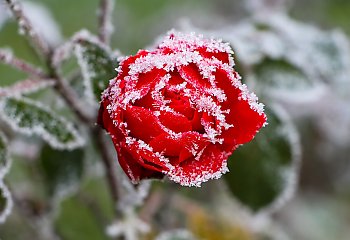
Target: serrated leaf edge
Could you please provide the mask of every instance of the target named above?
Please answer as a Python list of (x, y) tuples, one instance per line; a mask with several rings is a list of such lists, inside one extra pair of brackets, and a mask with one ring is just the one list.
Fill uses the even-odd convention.
[(2, 191), (2, 194), (6, 200), (6, 204), (3, 212), (0, 212), (0, 224), (4, 223), (9, 215), (10, 215), (13, 207), (13, 201), (12, 196), (9, 190), (5, 184), (4, 183), (2, 179), (0, 179), (0, 191)]
[[(85, 145), (85, 141), (74, 127), (72, 123), (68, 122), (64, 117), (59, 116), (55, 113), (42, 104), (36, 101), (27, 98), (15, 96), (16, 97), (8, 97), (0, 100), (0, 118), (10, 126), (14, 131), (30, 136), (34, 134), (40, 137), (48, 143), (52, 147), (56, 149), (60, 149), (61, 150), (66, 149), (70, 150), (81, 147)], [(42, 110), (47, 112), (54, 117), (63, 123), (71, 134), (77, 139), (73, 142), (67, 143), (63, 143), (59, 141), (49, 133), (41, 126), (37, 126), (33, 128), (19, 127), (15, 120), (7, 116), (5, 112), (3, 111), (4, 107), (4, 101), (11, 98), (18, 100), (34, 106)]]
[[(6, 152), (5, 155), (5, 166), (2, 168), (0, 168), (0, 181), (2, 181), (2, 180), (8, 172), (10, 168), (12, 163), (9, 153), (8, 149), (5, 149)], [(8, 143), (6, 136), (0, 131), (0, 141), (2, 141), (4, 143), (5, 147), (9, 144)]]

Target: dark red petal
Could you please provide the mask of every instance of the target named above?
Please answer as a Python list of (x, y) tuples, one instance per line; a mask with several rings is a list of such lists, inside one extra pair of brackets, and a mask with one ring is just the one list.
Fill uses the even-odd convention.
[(158, 119), (151, 111), (142, 107), (134, 106), (127, 106), (127, 108), (124, 115), (124, 119), (127, 124), (127, 127), (130, 131), (130, 136), (140, 139), (148, 143), (152, 139), (161, 134), (165, 131), (162, 129)]
[(130, 56), (126, 58), (126, 59), (122, 61), (120, 66), (121, 70), (122, 71), (118, 73), (118, 79), (122, 79), (126, 76), (128, 75), (130, 69), (129, 68), (130, 64), (133, 64), (138, 58), (143, 57), (151, 53), (145, 50), (141, 50), (134, 56)]
[(156, 81), (158, 80), (166, 74), (166, 71), (162, 69), (154, 69), (146, 73), (142, 73), (138, 75), (138, 79), (137, 81), (136, 88), (141, 88), (147, 85), (147, 86), (154, 85), (154, 82), (158, 82)]
[(202, 112), (194, 111), (193, 118), (191, 120), (192, 127), (193, 131), (196, 131), (200, 133), (204, 133), (205, 132), (204, 129), (203, 125), (201, 123), (202, 114), (203, 114)]
[(202, 77), (198, 68), (195, 64), (192, 63), (185, 66), (178, 67), (178, 71), (181, 77), (187, 82), (191, 84), (196, 87), (196, 89), (200, 90), (202, 89), (206, 89), (211, 87), (210, 82)]
[(127, 175), (132, 181), (134, 183), (138, 183), (141, 179), (156, 178), (161, 179), (165, 175), (161, 172), (157, 171), (153, 171), (145, 168), (136, 161), (135, 160), (128, 152), (125, 148), (116, 148), (118, 155), (118, 160), (122, 168)]
[(217, 53), (212, 52), (208, 52), (206, 48), (203, 47), (203, 48), (198, 49), (199, 52), (201, 56), (211, 59), (213, 57), (214, 57), (224, 63), (229, 63), (229, 54), (225, 52), (215, 52)]
[(203, 152), (201, 156), (198, 160), (192, 157), (182, 162), (171, 172), (169, 174), (170, 179), (174, 180), (174, 181), (186, 186), (198, 186), (202, 183), (210, 179), (216, 179), (220, 177), (223, 172), (224, 174), (227, 170), (226, 167), (226, 163), (228, 156), (229, 158), (230, 153), (226, 153), (222, 152), (218, 146), (211, 144), (206, 147)]
[(234, 126), (223, 132), (222, 136), (224, 139), (224, 143), (237, 145), (245, 143), (252, 140), (258, 130), (262, 127), (266, 120), (264, 114), (260, 114), (256, 111), (251, 108), (247, 100), (240, 99), (241, 91), (237, 88), (233, 86), (230, 80), (225, 72), (219, 68), (216, 72), (217, 86), (224, 90), (228, 100), (222, 103), (222, 109), (230, 109), (230, 113), (226, 117), (226, 122)]
[(177, 137), (173, 137), (167, 134), (160, 135), (152, 140), (149, 144), (154, 150), (154, 151), (161, 152), (166, 156), (177, 157), (176, 159), (173, 158), (172, 164), (177, 164), (191, 157), (196, 157), (199, 152), (206, 146), (209, 144), (206, 138), (196, 132), (186, 132), (181, 134), (181, 135)]
[(158, 171), (162, 172), (163, 171), (168, 171), (167, 163), (163, 161), (158, 157), (156, 157), (154, 153), (146, 149), (141, 149), (138, 142), (133, 142), (135, 143), (128, 144), (124, 147), (137, 162), (144, 167), (150, 170)]
[(190, 121), (184, 116), (182, 114), (169, 112), (165, 111), (161, 111), (161, 112), (158, 118), (163, 125), (176, 133), (191, 131), (192, 129), (192, 125)]

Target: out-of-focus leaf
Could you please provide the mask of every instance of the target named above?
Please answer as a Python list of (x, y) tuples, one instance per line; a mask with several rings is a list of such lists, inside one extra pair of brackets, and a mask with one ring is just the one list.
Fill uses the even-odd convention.
[(300, 69), (286, 61), (281, 59), (279, 60), (265, 59), (264, 61), (254, 67), (254, 72), (255, 72), (258, 84), (262, 86), (268, 90), (283, 91), (283, 92), (290, 91), (304, 91), (312, 88), (314, 84), (312, 80), (306, 76), (306, 74)]
[(57, 150), (52, 148), (48, 145), (45, 145), (41, 151), (40, 162), (41, 167), (45, 178), (46, 186), (48, 186), (48, 192), (51, 194), (58, 193), (62, 194), (62, 191), (67, 192), (76, 187), (79, 182), (81, 178), (83, 173), (84, 157), (84, 150), (79, 148), (71, 151), (65, 150)]
[(15, 131), (29, 135), (35, 134), (39, 136), (53, 147), (59, 149), (73, 149), (82, 146), (84, 142), (83, 138), (78, 133), (71, 123), (59, 116), (57, 116), (50, 110), (37, 102), (24, 98), (19, 98), (16, 97), (12, 98), (7, 98), (0, 101), (0, 106), (1, 118), (7, 122)]
[(13, 205), (13, 203), (11, 195), (8, 189), (5, 185), (1, 179), (0, 180), (0, 224), (5, 222), (7, 218), (11, 212)]
[(279, 108), (267, 109), (268, 125), (257, 134), (254, 140), (238, 148), (232, 155), (229, 160), (229, 165), (230, 173), (226, 174), (224, 178), (229, 188), (235, 197), (242, 203), (254, 211), (257, 211), (267, 207), (278, 207), (290, 197), (294, 191), (300, 155), (300, 147), (296, 131), (289, 120), (286, 112)]
[(350, 63), (350, 46), (347, 38), (345, 34), (339, 31), (335, 31), (326, 33), (318, 34), (321, 36), (314, 37), (310, 43), (310, 48), (314, 54), (311, 54), (310, 59), (315, 66), (315, 70), (322, 76), (325, 81), (332, 82), (336, 82), (340, 80), (345, 77), (348, 78)]
[(61, 211), (56, 221), (56, 226), (58, 234), (60, 235), (62, 239), (69, 240), (83, 239), (86, 240), (107, 240), (109, 239), (104, 232), (104, 226), (98, 220), (94, 214), (93, 209), (84, 202), (75, 197), (67, 199), (63, 202), (61, 207)]
[(75, 53), (78, 59), (78, 62), (81, 68), (82, 74), (84, 78), (86, 91), (86, 96), (94, 96), (93, 99), (100, 100), (102, 91), (108, 86), (109, 80), (116, 76), (115, 68), (117, 67), (117, 61), (112, 58), (110, 53), (107, 48), (98, 42), (88, 38), (82, 38), (77, 41), (77, 45), (75, 47)]
[(10, 164), (9, 155), (7, 145), (7, 141), (4, 134), (1, 131), (0, 134), (0, 182), (8, 171), (10, 166)]

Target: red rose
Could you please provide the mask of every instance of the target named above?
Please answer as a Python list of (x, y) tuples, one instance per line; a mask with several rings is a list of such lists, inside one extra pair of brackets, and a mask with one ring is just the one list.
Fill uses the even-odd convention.
[(266, 117), (263, 111), (263, 105), (258, 103), (255, 95), (248, 92), (246, 85), (241, 83), (239, 74), (233, 69), (234, 64), (232, 56), (233, 52), (227, 43), (194, 35), (171, 32), (157, 48), (152, 51), (140, 50), (136, 55), (125, 58), (120, 64), (117, 78), (110, 81), (109, 87), (103, 92), (99, 116), (99, 124), (105, 128), (111, 136), (118, 154), (119, 163), (134, 184), (145, 178), (161, 178), (165, 175), (174, 181), (186, 186), (197, 186), (210, 179), (218, 178), (227, 171), (227, 159), (238, 146), (251, 140), (266, 121)]

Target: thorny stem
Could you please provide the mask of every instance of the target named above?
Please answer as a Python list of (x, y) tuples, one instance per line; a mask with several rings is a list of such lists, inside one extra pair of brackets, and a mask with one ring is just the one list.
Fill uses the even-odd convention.
[(5, 0), (16, 19), (18, 23), (20, 28), (23, 29), (24, 33), (30, 38), (34, 46), (35, 50), (38, 50), (41, 55), (45, 57), (49, 55), (50, 51), (50, 48), (46, 41), (40, 36), (34, 28), (33, 26), (26, 16), (24, 15), (23, 10), (20, 4), (17, 0)]
[(113, 0), (101, 0), (100, 3), (100, 7), (98, 15), (99, 19), (98, 18), (99, 24), (99, 38), (103, 43), (108, 44), (109, 44), (110, 39), (111, 35), (113, 32), (113, 26), (111, 22), (111, 17), (113, 9)]
[(44, 79), (49, 77), (41, 70), (41, 69), (34, 66), (29, 63), (26, 62), (13, 56), (13, 54), (7, 50), (5, 49), (0, 49), (0, 62), (2, 62), (13, 67), (14, 68), (27, 73), (32, 76), (35, 77)]

